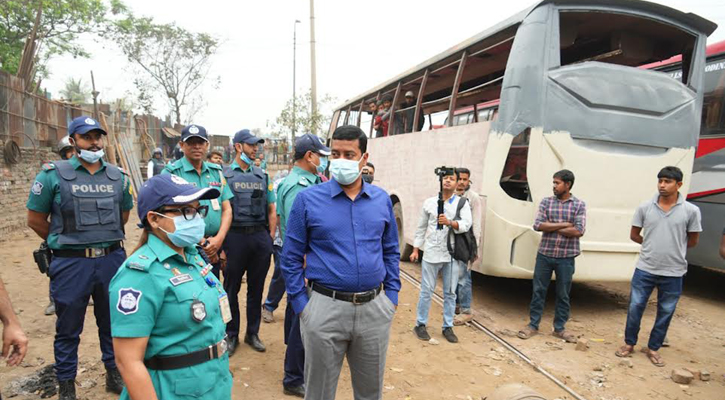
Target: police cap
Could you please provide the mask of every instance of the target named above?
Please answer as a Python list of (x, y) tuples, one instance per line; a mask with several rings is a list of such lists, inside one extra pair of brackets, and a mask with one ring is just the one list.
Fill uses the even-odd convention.
[(325, 156), (329, 156), (331, 153), (329, 148), (324, 145), (322, 141), (318, 136), (308, 133), (296, 138), (295, 143), (295, 154), (305, 154), (308, 150), (313, 152)]
[(197, 137), (201, 138), (207, 142), (209, 142), (207, 132), (205, 128), (199, 125), (192, 124), (187, 126), (182, 130), (181, 137), (181, 141), (184, 142), (192, 137)]
[(234, 144), (240, 143), (244, 143), (252, 145), (265, 142), (265, 140), (257, 137), (251, 134), (251, 132), (247, 129), (243, 129), (235, 133), (233, 140)]
[(96, 120), (90, 117), (86, 116), (81, 116), (72, 120), (72, 121), (68, 127), (68, 135), (70, 136), (74, 134), (84, 134), (90, 131), (96, 130), (100, 131), (103, 135), (107, 135), (107, 133), (100, 125)]
[(190, 203), (199, 200), (206, 200), (220, 197), (220, 190), (210, 187), (198, 188), (180, 177), (172, 174), (162, 174), (154, 176), (145, 183), (139, 191), (138, 202), (138, 210), (139, 218), (143, 223), (148, 212), (158, 209), (163, 206), (168, 205), (181, 205)]

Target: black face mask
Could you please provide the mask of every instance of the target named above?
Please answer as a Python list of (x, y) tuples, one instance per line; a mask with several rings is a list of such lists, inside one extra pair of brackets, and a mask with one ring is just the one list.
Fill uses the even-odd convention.
[(363, 174), (362, 176), (362, 180), (367, 183), (371, 184), (373, 182), (374, 178), (374, 176), (369, 174)]

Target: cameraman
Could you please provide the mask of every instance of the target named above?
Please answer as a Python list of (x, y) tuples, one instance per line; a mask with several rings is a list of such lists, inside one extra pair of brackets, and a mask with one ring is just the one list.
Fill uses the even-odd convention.
[[(422, 276), (421, 287), (417, 310), (417, 323), (414, 330), (418, 338), (422, 340), (431, 340), (426, 328), (432, 293), (434, 292), (438, 273), (442, 275), (444, 297), (443, 318), (443, 335), (450, 343), (457, 343), (458, 339), (453, 330), (456, 295), (460, 262), (452, 258), (448, 248), (449, 231), (451, 227), (456, 234), (467, 232), (471, 228), (472, 222), (471, 210), (467, 200), (455, 194), (459, 177), (457, 169), (442, 167), (436, 171), (442, 181), (442, 191), (440, 195), (429, 198), (424, 201), (421, 214), (415, 235), (414, 248), (410, 257), (411, 263), (419, 260), (419, 249), (423, 245)], [(465, 201), (460, 211), (460, 219), (455, 219), (459, 201)], [(443, 213), (439, 213), (439, 196), (443, 203)]]

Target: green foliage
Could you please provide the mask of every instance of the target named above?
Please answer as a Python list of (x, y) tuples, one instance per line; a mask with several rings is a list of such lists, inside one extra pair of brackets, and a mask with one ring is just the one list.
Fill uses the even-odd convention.
[(53, 56), (70, 54), (75, 57), (87, 57), (88, 55), (78, 41), (79, 35), (91, 32), (99, 32), (104, 29), (107, 13), (120, 11), (126, 9), (120, 1), (112, 0), (110, 9), (102, 0), (0, 0), (0, 69), (13, 74), (17, 73), (25, 41), (32, 32), (39, 6), (42, 6), (41, 21), (37, 34), (36, 72), (42, 77), (48, 76), (47, 63)]
[(60, 91), (60, 95), (66, 100), (75, 104), (87, 104), (90, 102), (92, 94), (90, 89), (87, 83), (83, 82), (82, 77), (77, 80), (71, 77), (64, 82), (64, 88)]
[[(134, 82), (138, 91), (140, 104), (145, 108), (150, 108), (153, 94), (162, 92), (177, 123), (187, 122), (205, 103), (201, 100), (200, 89), (207, 80), (212, 58), (219, 48), (219, 41), (209, 34), (191, 32), (174, 24), (157, 24), (149, 17), (137, 17), (127, 12), (125, 18), (115, 21), (111, 30), (107, 33), (107, 37), (117, 43), (123, 53), (139, 72), (139, 77)], [(182, 119), (182, 112), (187, 118)]]
[(276, 119), (273, 129), (275, 137), (287, 137), (289, 133), (294, 131), (297, 136), (307, 133), (311, 133), (319, 135), (329, 124), (331, 120), (331, 108), (337, 100), (337, 99), (327, 94), (321, 99), (318, 98), (317, 107), (317, 112), (312, 115), (311, 106), (311, 90), (306, 93), (297, 96), (294, 105), (292, 99), (288, 100), (285, 106)]

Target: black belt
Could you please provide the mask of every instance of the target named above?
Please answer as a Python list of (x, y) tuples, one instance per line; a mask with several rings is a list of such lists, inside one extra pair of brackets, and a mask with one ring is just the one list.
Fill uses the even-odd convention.
[(372, 301), (382, 290), (382, 284), (374, 289), (362, 292), (346, 292), (336, 291), (325, 287), (311, 281), (308, 284), (312, 290), (328, 297), (338, 300), (346, 301), (358, 305)]
[(248, 234), (255, 233), (261, 231), (267, 230), (267, 226), (265, 225), (256, 225), (254, 226), (232, 227), (230, 229), (231, 232), (244, 234)]
[(188, 367), (203, 363), (215, 359), (220, 358), (227, 352), (227, 343), (225, 338), (218, 343), (207, 347), (201, 350), (182, 355), (162, 357), (164, 356), (156, 356), (143, 361), (145, 365), (148, 369), (159, 370), (168, 370)]
[(103, 257), (119, 249), (123, 248), (121, 242), (116, 242), (109, 247), (103, 248), (96, 248), (74, 249), (68, 249), (52, 250), (53, 257), (68, 258), (98, 258)]

